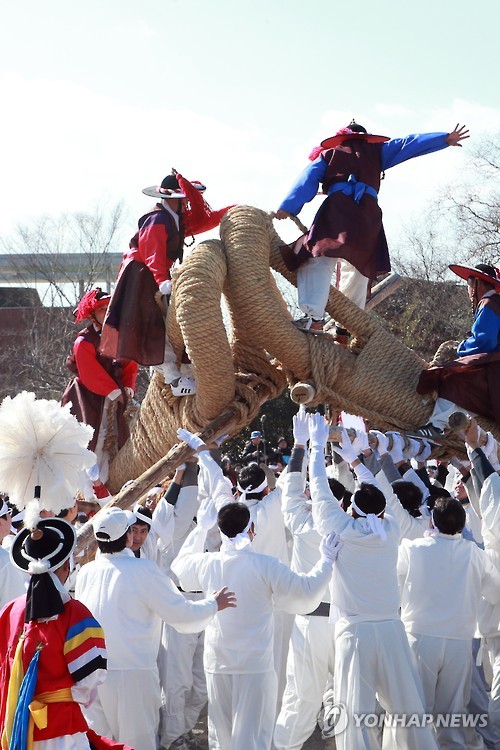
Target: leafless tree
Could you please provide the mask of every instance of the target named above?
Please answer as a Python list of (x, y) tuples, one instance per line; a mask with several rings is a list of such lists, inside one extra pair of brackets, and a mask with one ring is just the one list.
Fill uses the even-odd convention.
[[(66, 214), (57, 218), (45, 216), (28, 225), (19, 225), (13, 236), (0, 239), (0, 252), (12, 256), (11, 264), (17, 272), (16, 277), (20, 285), (31, 286), (33, 278), (43, 305), (60, 307), (73, 306), (86, 290), (92, 287), (98, 278), (102, 277), (108, 253), (119, 248), (125, 220), (123, 203), (119, 203), (108, 209), (98, 206), (93, 213)], [(75, 254), (75, 263), (68, 263), (66, 256)], [(25, 258), (28, 254), (30, 266), (26, 271)]]
[(486, 136), (474, 147), (470, 147), (467, 163), (460, 181), (447, 186), (435, 196), (418, 221), (407, 226), (398, 247), (392, 253), (395, 269), (411, 278), (443, 280), (452, 278), (447, 271), (448, 264), (454, 262), (476, 263), (481, 262), (499, 265), (500, 261), (500, 147), (498, 143), (499, 133), (493, 136)]
[[(72, 313), (78, 299), (102, 277), (109, 252), (119, 249), (125, 221), (122, 203), (108, 209), (99, 207), (91, 214), (81, 213), (62, 216), (58, 218), (43, 217), (28, 225), (19, 226), (12, 237), (0, 239), (0, 251), (12, 256), (11, 267), (17, 268), (16, 280), (17, 290), (4, 288), (0, 297), (0, 314), (4, 320), (1, 330), (0, 363), (0, 396), (12, 395), (23, 389), (34, 391), (39, 397), (59, 398), (71, 375), (64, 365), (77, 331)], [(27, 302), (18, 298), (27, 296), (31, 297)], [(77, 262), (67, 257), (73, 254)]]

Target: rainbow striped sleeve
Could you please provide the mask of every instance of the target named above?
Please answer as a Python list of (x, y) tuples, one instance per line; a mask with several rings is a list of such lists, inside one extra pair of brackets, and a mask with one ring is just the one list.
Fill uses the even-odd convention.
[(107, 661), (104, 633), (98, 622), (92, 617), (87, 617), (76, 622), (68, 629), (64, 646), (64, 653), (70, 674), (71, 674), (76, 683), (98, 669), (106, 669)]

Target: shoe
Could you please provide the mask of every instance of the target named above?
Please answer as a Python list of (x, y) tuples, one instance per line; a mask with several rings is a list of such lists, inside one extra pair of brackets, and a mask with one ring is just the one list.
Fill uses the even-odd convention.
[(349, 343), (350, 339), (350, 335), (349, 331), (341, 327), (337, 324), (333, 333), (332, 336), (335, 342), (336, 343), (346, 349), (348, 348)]
[(435, 427), (432, 423), (428, 423), (428, 424), (413, 431), (405, 431), (404, 433), (407, 437), (421, 440), (424, 439), (436, 445), (442, 445), (444, 441), (444, 432)]
[(173, 395), (177, 397), (192, 395), (196, 393), (196, 385), (194, 379), (186, 377), (180, 377), (177, 381), (173, 381), (170, 385)]
[(293, 321), (294, 325), (301, 330), (322, 332), (324, 325), (324, 320), (322, 319), (316, 320), (309, 316), (305, 316), (301, 318)]

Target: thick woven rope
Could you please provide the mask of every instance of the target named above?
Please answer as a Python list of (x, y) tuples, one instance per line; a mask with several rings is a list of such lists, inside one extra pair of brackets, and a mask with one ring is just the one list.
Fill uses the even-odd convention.
[[(332, 287), (326, 311), (354, 336), (350, 349), (341, 348), (329, 335), (312, 335), (296, 329), (277, 286), (271, 268), (296, 286), (296, 275), (285, 268), (279, 248), (284, 243), (274, 229), (271, 215), (255, 207), (239, 206), (229, 210), (220, 224), (220, 240), (209, 240), (198, 245), (174, 275), (174, 289), (167, 315), (168, 336), (180, 360), (184, 346), (194, 367), (197, 389), (195, 396), (175, 398), (159, 373), (155, 373), (131, 430), (131, 437), (111, 463), (109, 489), (115, 493), (128, 479), (135, 479), (166, 453), (175, 442), (178, 426), (197, 432), (230, 406), (237, 406), (238, 416), (231, 424), (231, 434), (236, 434), (254, 418), (263, 402), (278, 396), (287, 385), (303, 382), (311, 384), (317, 393), (310, 405), (328, 404), (335, 410), (342, 410), (364, 417), (377, 429), (412, 430), (426, 423), (432, 411), (434, 399), (432, 395), (421, 396), (416, 391), (420, 373), (429, 365), (384, 329), (383, 325)], [(463, 443), (451, 436), (447, 449), (463, 451)], [(229, 313), (229, 333), (224, 324), (221, 303), (223, 297)], [(480, 419), (482, 426), (500, 436), (495, 424)]]

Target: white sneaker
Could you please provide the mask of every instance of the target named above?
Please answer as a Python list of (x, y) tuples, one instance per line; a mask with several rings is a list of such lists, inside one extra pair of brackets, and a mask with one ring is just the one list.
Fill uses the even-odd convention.
[(170, 383), (171, 390), (173, 395), (177, 397), (192, 395), (196, 392), (196, 387), (195, 380), (191, 378), (185, 377), (180, 377), (176, 384)]

